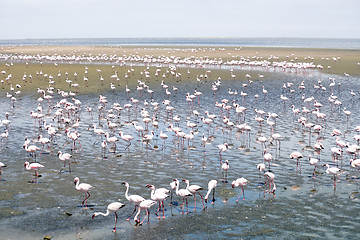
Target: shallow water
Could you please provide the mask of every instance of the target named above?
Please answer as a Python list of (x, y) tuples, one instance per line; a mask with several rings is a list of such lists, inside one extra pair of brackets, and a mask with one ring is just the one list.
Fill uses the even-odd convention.
[[(350, 88), (358, 94), (360, 87), (358, 78), (335, 77), (341, 84), (341, 88), (335, 87), (333, 92), (342, 102), (341, 110), (329, 104), (330, 89), (328, 76), (312, 72), (300, 74), (279, 74), (273, 79), (262, 82), (256, 80), (244, 90), (242, 86), (243, 82), (223, 81), (220, 90), (214, 95), (211, 89), (211, 83), (203, 81), (199, 86), (165, 81), (170, 86), (179, 87), (177, 94), (173, 92), (169, 99), (175, 108), (173, 115), (178, 114), (182, 120), (180, 126), (184, 132), (189, 133), (185, 118), (198, 124), (195, 137), (188, 150), (187, 143), (182, 147), (168, 128), (171, 118), (167, 116), (164, 105), (160, 104), (158, 118), (159, 128), (148, 127), (155, 131), (155, 138), (150, 143), (150, 147), (141, 142), (131, 122), (136, 121), (144, 127), (140, 113), (145, 99), (150, 103), (150, 96), (131, 89), (131, 96), (142, 101), (134, 110), (122, 110), (120, 118), (114, 119), (119, 125), (115, 135), (121, 130), (136, 137), (126, 152), (126, 143), (120, 139), (114, 154), (107, 147), (106, 160), (101, 157), (100, 138), (93, 133), (92, 124), (100, 125), (107, 131), (106, 119), (98, 118), (99, 97), (95, 95), (85, 95), (76, 97), (82, 102), (78, 115), (81, 124), (78, 130), (83, 151), (78, 148), (72, 152), (72, 143), (67, 140), (63, 130), (67, 127), (51, 120), (56, 110), (48, 107), (46, 102), (42, 103), (47, 123), (51, 122), (58, 127), (57, 144), (51, 147), (51, 153), (37, 154), (37, 160), (45, 166), (37, 183), (28, 183), (34, 176), (24, 169), (24, 161), (33, 161), (22, 147), (26, 135), (36, 141), (39, 133), (47, 137), (47, 133), (43, 128), (39, 129), (30, 117), (30, 110), (36, 110), (38, 95), (24, 96), (13, 107), (5, 97), (1, 97), (0, 114), (2, 120), (5, 112), (10, 112), (11, 128), (5, 149), (0, 150), (1, 161), (8, 165), (3, 171), (0, 187), (0, 223), (1, 239), (38, 239), (48, 235), (56, 239), (91, 239), (156, 238), (189, 239), (205, 238), (228, 239), (300, 238), (355, 239), (359, 233), (359, 180), (356, 171), (350, 169), (349, 162), (350, 156), (344, 153), (342, 161), (336, 162), (343, 171), (334, 191), (332, 179), (321, 166), (326, 163), (333, 164), (330, 148), (335, 146), (335, 138), (330, 135), (335, 127), (345, 133), (341, 139), (355, 145), (353, 128), (359, 123), (359, 96), (351, 97)], [(138, 194), (150, 199), (150, 191), (145, 186), (150, 183), (158, 187), (167, 187), (174, 178), (190, 180), (190, 184), (197, 184), (203, 187), (202, 196), (206, 194), (208, 181), (215, 178), (218, 182), (215, 195), (215, 203), (207, 203), (204, 211), (199, 200), (195, 212), (193, 199), (189, 198), (189, 214), (181, 215), (180, 200), (174, 193), (174, 205), (169, 205), (170, 199), (165, 202), (165, 219), (157, 219), (154, 214), (156, 207), (151, 208), (150, 224), (134, 227), (134, 221), (125, 221), (135, 206), (127, 201), (124, 195), (126, 188), (121, 184), (124, 180), (130, 183), (130, 194)], [(266, 193), (267, 187), (263, 186), (264, 178), (260, 178), (255, 166), (262, 161), (261, 144), (255, 140), (260, 136), (269, 136), (271, 130), (265, 121), (261, 130), (255, 119), (255, 108), (279, 114), (274, 132), (280, 133), (284, 137), (281, 143), (280, 155), (271, 163), (271, 169), (276, 176), (276, 195)], [(321, 161), (318, 165), (316, 179), (311, 178), (313, 167), (308, 164), (307, 156), (311, 154), (317, 157), (310, 147), (316, 142), (317, 134), (305, 132), (295, 118), (290, 108), (292, 104), (301, 109), (305, 105), (301, 98), (303, 92), (308, 97), (312, 96), (324, 105), (321, 111), (327, 114), (326, 126), (321, 133), (324, 149), (321, 153)], [(191, 111), (198, 110), (203, 116), (206, 110), (213, 114), (219, 114), (219, 109), (214, 107), (214, 103), (225, 98), (236, 101), (239, 105), (247, 107), (246, 121), (252, 128), (249, 143), (245, 134), (225, 128), (220, 115), (210, 131)], [(119, 211), (118, 230), (116, 234), (111, 232), (115, 216), (90, 218), (95, 211), (105, 212), (107, 204), (119, 200), (127, 205)], [(80, 207), (85, 195), (75, 190), (73, 182), (74, 177), (95, 186), (88, 201), (89, 209)], [(222, 154), (223, 160), (228, 159), (230, 164), (227, 183), (222, 182), (222, 176), (217, 145), (228, 142), (231, 148)], [(73, 154), (72, 172), (57, 173), (63, 166), (56, 154), (59, 150)], [(105, 94), (108, 99), (107, 110), (116, 102), (123, 105), (130, 102), (123, 89), (119, 92)], [(245, 200), (236, 201), (241, 189), (231, 187), (231, 181), (241, 177), (247, 178), (250, 182), (245, 188)], [(193, 93), (195, 88), (203, 93), (199, 103), (195, 99), (192, 107), (184, 100), (187, 92)], [(305, 157), (301, 160), (302, 172), (296, 171), (296, 161), (288, 158), (292, 151), (301, 151)], [(155, 91), (154, 100), (161, 103), (166, 96), (159, 83), (149, 85)], [(240, 95), (233, 97), (228, 94), (228, 88), (249, 93), (245, 102)], [(283, 90), (282, 85), (287, 82), (294, 82), (295, 95)], [(327, 92), (317, 91), (312, 87), (319, 79), (327, 88)], [(161, 130), (166, 132), (169, 137), (163, 150), (163, 142), (158, 136)], [(348, 125), (343, 110), (346, 106), (352, 113)], [(210, 138), (204, 150), (201, 139), (203, 132)], [(280, 94), (286, 95), (291, 100), (284, 106)], [(229, 113), (232, 121), (238, 121), (233, 108)], [(92, 118), (86, 111), (87, 105), (94, 109)], [(275, 156), (275, 145), (268, 144), (268, 149)], [(298, 87), (303, 80), (307, 89), (302, 92)], [(262, 92), (262, 85), (270, 93), (265, 97)], [(60, 100), (59, 95), (54, 95), (53, 103)], [(153, 115), (153, 109), (149, 104), (148, 111)], [(316, 122), (313, 115), (310, 122)], [(253, 98), (255, 94), (259, 95), (258, 99)]]

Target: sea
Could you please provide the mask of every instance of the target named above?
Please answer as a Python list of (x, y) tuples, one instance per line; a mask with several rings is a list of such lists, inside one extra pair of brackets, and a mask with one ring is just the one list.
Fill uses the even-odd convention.
[(360, 39), (356, 38), (65, 38), (61, 39), (6, 39), (0, 40), (0, 46), (17, 45), (62, 45), (66, 46), (93, 45), (98, 46), (145, 45), (154, 46), (158, 45), (175, 46), (218, 46), (241, 47), (280, 47), (303, 48), (313, 48), (336, 49), (360, 49)]

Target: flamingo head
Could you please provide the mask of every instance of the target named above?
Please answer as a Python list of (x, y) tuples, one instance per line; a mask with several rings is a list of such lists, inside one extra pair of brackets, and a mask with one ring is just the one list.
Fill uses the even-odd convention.
[(80, 178), (76, 177), (75, 176), (74, 181), (75, 186), (76, 184), (79, 180), (79, 179)]
[(96, 215), (97, 214), (93, 214), (92, 217), (92, 219), (94, 219)]
[(149, 188), (153, 190), (155, 189), (154, 185), (151, 185), (149, 184), (145, 186), (148, 188)]
[(27, 167), (29, 164), (29, 162), (25, 162), (24, 165), (24, 167)]
[(128, 183), (126, 182), (122, 182), (122, 185), (128, 186)]
[(57, 155), (58, 157), (61, 153), (61, 151), (58, 151)]

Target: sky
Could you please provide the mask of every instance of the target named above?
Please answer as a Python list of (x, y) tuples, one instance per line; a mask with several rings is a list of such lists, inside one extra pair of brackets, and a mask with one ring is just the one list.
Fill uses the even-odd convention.
[(178, 1), (170, 0), (0, 0), (0, 39), (36, 39), (59, 38), (112, 38), (167, 37), (292, 37), (337, 38), (360, 38), (360, 0), (231, 0), (182, 0)]

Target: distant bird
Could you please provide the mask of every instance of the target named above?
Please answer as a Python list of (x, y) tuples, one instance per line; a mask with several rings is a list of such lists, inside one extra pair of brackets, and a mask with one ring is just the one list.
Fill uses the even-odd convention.
[(221, 162), (222, 158), (221, 152), (224, 152), (228, 150), (228, 143), (225, 143), (221, 144), (217, 146), (219, 150), (220, 160)]
[(59, 172), (60, 174), (65, 167), (67, 163), (68, 164), (69, 170), (69, 172), (71, 172), (70, 163), (71, 163), (70, 160), (72, 157), (72, 155), (68, 153), (63, 153), (60, 151), (59, 150), (57, 154), (59, 158), (59, 159), (64, 162), (64, 166), (63, 167)]
[(336, 188), (336, 179), (339, 175), (341, 170), (339, 168), (335, 167), (331, 167), (327, 164), (324, 164), (323, 167), (326, 166), (327, 168), (326, 173), (330, 175), (333, 175), (334, 181), (334, 191)]
[(33, 163), (25, 162), (24, 166), (26, 169), (27, 170), (31, 171), (30, 170), (36, 171), (35, 172), (35, 176), (33, 180), (31, 181), (32, 183), (37, 182), (37, 179), (39, 175), (38, 172), (38, 168), (43, 168), (44, 166), (38, 163)]
[(242, 190), (239, 196), (236, 201), (237, 203), (241, 195), (242, 192), (243, 194), (243, 200), (245, 200), (244, 190), (244, 186), (246, 186), (248, 182), (248, 180), (242, 177), (240, 178), (239, 178), (233, 181), (232, 184), (232, 188), (239, 187), (239, 185), (242, 189)]
[(120, 209), (126, 205), (119, 202), (111, 202), (107, 207), (107, 212), (105, 213), (100, 212), (96, 212), (92, 215), (92, 219), (93, 219), (97, 216), (100, 215), (104, 216), (108, 216), (110, 213), (114, 213), (115, 215), (115, 225), (113, 229), (113, 232), (116, 232), (116, 225), (118, 217), (117, 212)]
[(204, 198), (206, 204), (207, 202), (207, 200), (212, 190), (213, 194), (212, 203), (216, 202), (215, 201), (215, 196), (214, 198), (215, 193), (215, 189), (217, 185), (217, 180), (210, 180), (208, 184), (208, 191)]
[(126, 150), (130, 147), (131, 143), (131, 140), (135, 139), (134, 138), (133, 136), (129, 135), (124, 135), (122, 131), (120, 131), (119, 134), (121, 138), (125, 141), (129, 143), (126, 147), (125, 150)]
[(223, 182), (225, 183), (229, 182), (227, 180), (227, 175), (229, 168), (229, 164), (228, 160), (224, 160), (226, 161), (221, 165), (223, 177)]
[[(264, 173), (264, 177), (266, 178), (266, 183), (270, 184), (269, 185), (269, 191), (267, 192), (275, 194), (276, 186), (274, 182), (275, 178), (275, 174), (269, 171)], [(271, 185), (273, 185), (273, 188), (271, 188)]]
[(257, 169), (259, 172), (259, 180), (261, 177), (261, 173), (265, 171), (266, 167), (264, 163), (260, 163), (257, 165)]
[(293, 152), (290, 154), (290, 159), (295, 159), (297, 160), (297, 164), (296, 171), (298, 171), (298, 166), (299, 168), (300, 173), (301, 171), (301, 167), (299, 159), (303, 157), (303, 155), (299, 152), (295, 152), (297, 151)]
[(270, 163), (273, 159), (273, 158), (272, 154), (267, 152), (267, 149), (264, 150), (263, 158), (265, 162), (268, 162), (269, 166), (269, 170), (270, 168)]
[(313, 159), (311, 155), (309, 155), (309, 161), (310, 165), (314, 166), (313, 174), (313, 178), (315, 178), (315, 172), (317, 165), (317, 163), (320, 161), (318, 159), (314, 158)]
[(81, 192), (84, 192), (85, 194), (85, 198), (83, 202), (82, 200), (82, 206), (84, 206), (86, 210), (87, 208), (87, 199), (91, 196), (89, 192), (91, 190), (94, 188), (92, 185), (85, 183), (80, 183), (80, 181), (78, 177), (75, 177), (74, 179), (75, 189)]
[(41, 149), (39, 148), (38, 147), (34, 145), (29, 145), (31, 146), (27, 145), (23, 145), (23, 147), (26, 151), (30, 153), (33, 158), (34, 156), (35, 162), (36, 160), (36, 151)]

